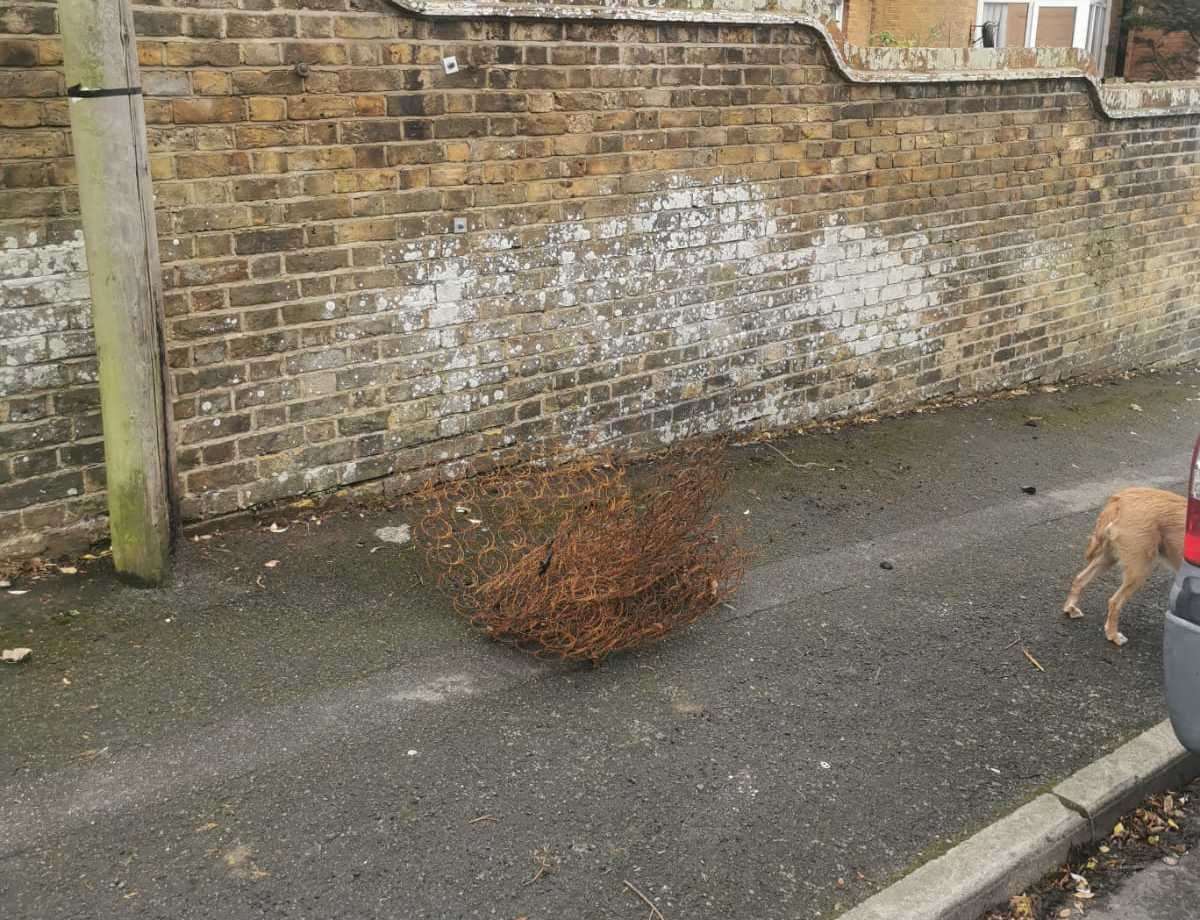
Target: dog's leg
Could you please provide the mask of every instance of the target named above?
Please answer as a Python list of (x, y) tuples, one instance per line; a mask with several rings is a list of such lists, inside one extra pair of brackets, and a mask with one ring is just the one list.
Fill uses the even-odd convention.
[(1089, 562), (1087, 566), (1077, 574), (1073, 581), (1067, 598), (1062, 608), (1063, 612), (1070, 618), (1079, 618), (1084, 615), (1078, 606), (1082, 593), (1094, 578), (1111, 568), (1113, 563), (1106, 552), (1101, 552)]
[(1127, 643), (1127, 639), (1118, 629), (1120, 612), (1126, 602), (1144, 584), (1152, 567), (1152, 560), (1137, 558), (1124, 563), (1122, 584), (1109, 600), (1107, 617), (1104, 626), (1105, 637), (1119, 647)]

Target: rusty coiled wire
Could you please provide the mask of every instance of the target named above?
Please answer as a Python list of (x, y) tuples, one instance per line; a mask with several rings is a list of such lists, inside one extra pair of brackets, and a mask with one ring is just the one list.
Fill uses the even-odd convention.
[(555, 466), (533, 461), (478, 477), (425, 488), (418, 500), (423, 510), (415, 532), (430, 570), (459, 613), (494, 639), (514, 645), (539, 656), (598, 663), (607, 655), (660, 639), (675, 628), (691, 623), (734, 592), (743, 574), (744, 556), (714, 508), (726, 487), (729, 469), (722, 442), (677, 445), (657, 462), (640, 467), (632, 478), (629, 466), (610, 457), (589, 458)]

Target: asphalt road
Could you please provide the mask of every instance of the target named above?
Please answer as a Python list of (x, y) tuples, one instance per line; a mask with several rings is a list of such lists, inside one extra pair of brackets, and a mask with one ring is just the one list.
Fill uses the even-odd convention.
[(1165, 572), (1125, 609), (1123, 650), (1105, 643), (1100, 625), (1110, 577), (1085, 598), (1086, 620), (1068, 622), (1058, 611), (1098, 508), (1110, 490), (1132, 483), (1182, 487), (1200, 417), (1200, 375), (1173, 372), (1117, 385), (1038, 394), (732, 451), (738, 468), (728, 504), (759, 553), (742, 592), (729, 607), (658, 646), (585, 670), (538, 663), (471, 634), (420, 580), (412, 550), (377, 541), (375, 529), (405, 521), (403, 510), (380, 508), (324, 514), (293, 508), (185, 545), (173, 587), (153, 592), (124, 588), (103, 569), (17, 584), (27, 595), (0, 595), (0, 644), (33, 647), (32, 663), (0, 669), (0, 904), (5, 918), (634, 918), (648, 913), (627, 882), (654, 901), (666, 918), (806, 918), (832, 915), (1163, 718), (1159, 651)]
[(1200, 852), (1191, 851), (1175, 864), (1157, 863), (1132, 875), (1119, 890), (1109, 896), (1095, 909), (1087, 912), (1088, 920), (1186, 920), (1200, 916)]

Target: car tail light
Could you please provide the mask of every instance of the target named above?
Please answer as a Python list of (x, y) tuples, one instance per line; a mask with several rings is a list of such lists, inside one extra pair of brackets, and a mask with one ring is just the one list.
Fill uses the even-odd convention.
[(1184, 552), (1184, 556), (1189, 563), (1200, 565), (1200, 471), (1197, 466), (1200, 461), (1200, 440), (1198, 440), (1193, 453), (1191, 471), (1188, 490), (1188, 500)]

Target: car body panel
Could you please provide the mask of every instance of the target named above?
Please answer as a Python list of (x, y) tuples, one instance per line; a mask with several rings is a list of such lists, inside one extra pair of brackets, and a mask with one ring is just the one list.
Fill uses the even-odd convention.
[(1164, 680), (1169, 713), (1175, 733), (1184, 747), (1191, 751), (1200, 753), (1200, 567), (1184, 561), (1176, 578), (1171, 593), (1164, 631)]

